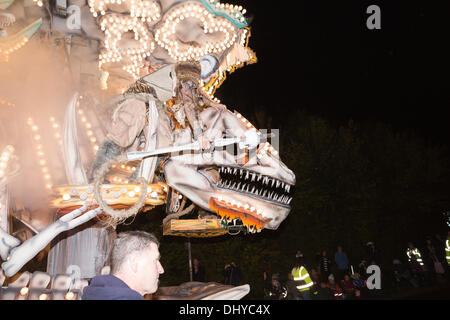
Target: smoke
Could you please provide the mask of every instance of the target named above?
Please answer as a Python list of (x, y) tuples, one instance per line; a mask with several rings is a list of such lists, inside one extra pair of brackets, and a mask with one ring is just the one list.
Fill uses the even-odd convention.
[(9, 188), (18, 210), (23, 205), (31, 214), (32, 219), (38, 224), (45, 224), (53, 219), (53, 209), (49, 209), (49, 203), (51, 191), (50, 186), (66, 184), (61, 142), (63, 133), (62, 128), (65, 110), (73, 94), (77, 91), (72, 80), (70, 68), (63, 47), (51, 45), (49, 41), (36, 34), (25, 46), (10, 55), (7, 62), (0, 62), (0, 100), (9, 102), (0, 105), (0, 148), (8, 144), (13, 145), (21, 167), (20, 174), (9, 184)]

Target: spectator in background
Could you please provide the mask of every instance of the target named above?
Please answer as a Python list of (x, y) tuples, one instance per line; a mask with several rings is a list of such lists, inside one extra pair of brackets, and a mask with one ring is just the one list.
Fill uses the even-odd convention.
[(205, 269), (204, 268), (200, 263), (198, 259), (199, 258), (194, 258), (193, 261), (193, 281), (204, 282), (206, 281)]
[(426, 265), (428, 270), (430, 270), (430, 275), (433, 279), (433, 281), (441, 281), (444, 276), (445, 272), (445, 257), (442, 253), (433, 242), (429, 236), (426, 240), (426, 246), (424, 252), (424, 261)]
[(328, 278), (328, 282), (327, 287), (331, 290), (332, 294), (334, 300), (342, 300), (343, 298), (343, 292), (339, 285), (335, 282), (335, 279), (333, 274), (330, 274)]
[(321, 257), (321, 252), (316, 252), (315, 257), (315, 267), (318, 271), (320, 275), (320, 271)]
[(315, 268), (312, 268), (310, 274), (311, 280), (312, 280), (314, 284), (311, 291), (313, 295), (317, 295), (318, 294), (318, 290), (320, 286), (321, 281), (320, 280), (320, 275)]
[(317, 285), (321, 282), (320, 279), (320, 275), (314, 267), (312, 270), (311, 268), (311, 272), (310, 274), (311, 278), (315, 285)]
[(357, 274), (358, 272), (361, 278), (361, 279), (366, 280), (367, 278), (367, 262), (366, 260), (362, 260), (359, 264), (357, 270)]
[(264, 294), (264, 298), (267, 299), (270, 297), (269, 292), (270, 292), (271, 282), (266, 271), (264, 271), (263, 274), (263, 284)]
[(377, 265), (381, 268), (382, 265), (381, 256), (380, 250), (375, 246), (375, 242), (371, 241), (370, 240), (367, 244), (367, 261), (375, 261)]
[(359, 273), (354, 273), (351, 278), (355, 288), (355, 298), (361, 298), (362, 292), (366, 285), (365, 281), (362, 279), (361, 278)]
[(348, 271), (349, 265), (349, 261), (347, 255), (343, 250), (342, 246), (339, 245), (337, 248), (334, 259), (337, 266), (337, 270), (336, 277), (338, 281), (339, 281), (343, 280), (344, 276)]
[(287, 295), (287, 299), (290, 300), (302, 300), (302, 298), (296, 286), (297, 286), (296, 282), (294, 281), (292, 273), (288, 273), (288, 279), (286, 283)]
[(395, 284), (396, 288), (398, 289), (402, 287), (404, 282), (405, 282), (409, 283), (412, 287), (416, 288), (420, 287), (418, 282), (413, 276), (409, 269), (398, 259), (394, 259), (393, 262), (393, 272)]
[(322, 252), (322, 254), (320, 260), (320, 278), (321, 282), (328, 282), (328, 278), (331, 272), (330, 270), (331, 266), (331, 262), (327, 255), (327, 253), (324, 249)]
[(291, 273), (296, 284), (298, 290), (303, 300), (311, 300), (311, 296), (312, 288), (314, 284), (308, 271), (306, 267), (305, 268), (304, 258), (302, 254), (296, 253), (296, 259), (294, 267), (291, 271)]
[(229, 285), (238, 286), (240, 285), (241, 277), (241, 272), (237, 265), (233, 260), (230, 264), (225, 265), (224, 270), (224, 284)]
[(288, 292), (286, 288), (282, 285), (280, 281), (279, 274), (273, 274), (272, 276), (271, 283), (267, 291), (268, 293), (268, 299), (273, 300), (284, 300), (287, 298)]
[(329, 287), (328, 287), (327, 283), (323, 282), (321, 282), (317, 290), (317, 294), (315, 297), (316, 300), (329, 300), (333, 299), (333, 294)]
[(344, 293), (344, 299), (354, 299), (355, 297), (355, 293), (356, 289), (353, 283), (353, 282), (348, 274), (345, 274), (343, 280), (341, 280), (341, 286)]
[(427, 279), (424, 268), (425, 264), (424, 264), (422, 255), (418, 248), (416, 248), (412, 242), (408, 242), (408, 247), (406, 251), (406, 254), (408, 258), (408, 265), (411, 272), (414, 278), (419, 282), (420, 286), (424, 285), (425, 284)]

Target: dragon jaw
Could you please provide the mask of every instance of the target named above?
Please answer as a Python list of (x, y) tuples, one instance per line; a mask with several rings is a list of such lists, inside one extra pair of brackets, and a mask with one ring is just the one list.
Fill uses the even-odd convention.
[[(231, 161), (226, 154), (215, 151), (214, 162), (206, 163), (196, 166), (186, 166), (174, 160), (164, 169), (168, 184), (184, 195), (201, 208), (215, 213), (229, 222), (235, 219), (240, 219), (250, 232), (258, 232), (263, 228), (275, 230), (287, 216), (291, 210), (291, 204), (295, 181), (295, 175), (281, 161), (267, 152), (259, 158), (254, 156), (243, 166), (237, 165), (235, 160)], [(216, 154), (224, 154), (222, 158)]]

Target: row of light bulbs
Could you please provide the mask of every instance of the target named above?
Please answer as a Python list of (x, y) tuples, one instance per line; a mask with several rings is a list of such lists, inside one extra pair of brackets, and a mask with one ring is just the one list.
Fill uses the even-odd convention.
[[(102, 68), (102, 65), (106, 63), (113, 63), (122, 61), (124, 56), (130, 57), (128, 63), (121, 68), (132, 75), (135, 80), (139, 77), (140, 66), (142, 66), (145, 58), (151, 54), (155, 47), (155, 44), (150, 33), (143, 22), (134, 17), (115, 14), (110, 14), (104, 17), (103, 17), (100, 23), (101, 28), (105, 33), (105, 39), (104, 43), (106, 52), (101, 53), (99, 57), (99, 67)], [(122, 38), (122, 35), (129, 31), (134, 31), (134, 39), (139, 42), (138, 48), (131, 48), (123, 49), (119, 48), (118, 43)]]
[(103, 16), (105, 15), (108, 9), (110, 4), (122, 5), (122, 4), (126, 5), (129, 11), (131, 17), (139, 17), (144, 22), (152, 22), (160, 19), (161, 15), (161, 8), (158, 1), (142, 0), (89, 0), (88, 4), (90, 7), (90, 11), (94, 17), (97, 17), (99, 12)]
[[(73, 291), (69, 291), (65, 294), (64, 299), (67, 300), (74, 300), (76, 297), (75, 293), (71, 292)], [(29, 291), (29, 288), (27, 287), (22, 287), (19, 293), (20, 295), (20, 297), (24, 297), (28, 295)], [(38, 300), (48, 300), (48, 295), (44, 293), (43, 293), (39, 295)]]
[(44, 6), (43, 5), (43, 1), (41, 0), (34, 0), (32, 1), (40, 7)]
[(206, 88), (206, 85), (204, 81), (202, 80), (200, 80), (200, 87), (201, 87), (203, 92), (208, 98), (217, 103), (220, 103), (220, 100), (217, 98), (213, 96), (213, 92), (212, 92), (214, 88), (212, 86), (208, 88)]
[(258, 214), (262, 214), (263, 211), (261, 209), (257, 209), (253, 206), (251, 206), (247, 204), (243, 204), (232, 199), (233, 200), (225, 200), (222, 196), (218, 196), (217, 199), (220, 202), (226, 203), (227, 205), (232, 206), (236, 206), (239, 208), (244, 208), (245, 210), (249, 210)]
[(31, 117), (29, 117), (27, 121), (27, 123), (29, 126), (33, 134), (33, 139), (36, 152), (38, 158), (38, 162), (41, 168), (41, 172), (42, 172), (45, 183), (47, 189), (51, 189), (52, 187), (52, 182), (50, 172), (49, 173), (49, 168), (46, 166), (47, 162), (46, 160), (43, 146), (41, 142), (41, 137), (39, 133), (39, 127), (36, 125)]
[[(99, 55), (99, 67), (103, 70), (102, 66), (106, 63), (112, 63), (121, 62), (126, 55), (131, 61), (121, 68), (132, 75), (135, 80), (139, 78), (144, 59), (152, 53), (155, 48), (155, 44), (144, 23), (159, 20), (161, 16), (161, 9), (158, 1), (126, 0), (89, 0), (90, 10), (94, 16), (98, 16), (98, 11), (102, 16), (101, 27), (105, 34), (105, 52)], [(166, 49), (171, 57), (178, 61), (196, 60), (209, 53), (219, 53), (231, 47), (237, 40), (238, 28), (226, 19), (212, 14), (200, 3), (189, 3), (177, 5), (164, 15), (163, 21), (158, 25), (154, 33), (156, 42), (162, 47)], [(175, 38), (176, 26), (186, 18), (197, 18), (203, 25), (205, 33), (221, 32), (225, 34), (222, 40), (217, 43), (208, 43), (198, 48), (183, 44)], [(131, 30), (135, 33), (135, 39), (139, 41), (139, 49), (119, 49), (117, 43), (121, 38), (123, 33)], [(239, 6), (224, 4), (214, 1), (208, 1), (218, 9), (224, 10), (235, 19), (238, 15), (242, 21), (246, 10)], [(127, 5), (130, 12), (129, 16), (112, 13), (106, 14), (109, 4), (123, 4)], [(208, 95), (214, 99), (211, 91)], [(245, 32), (240, 43), (245, 37)]]
[(112, 165), (112, 168), (118, 169), (122, 171), (125, 171), (129, 173), (132, 173), (136, 171), (136, 167), (132, 166), (130, 166), (122, 164), (123, 165)]
[[(109, 14), (105, 16), (109, 4), (122, 4), (122, 0), (89, 0), (90, 10), (94, 17), (98, 16), (98, 11), (103, 17), (100, 25), (105, 34), (105, 53), (100, 54), (99, 59), (99, 66), (101, 70), (104, 63), (114, 63), (122, 61), (125, 55), (129, 57), (131, 61), (121, 68), (130, 74), (136, 80), (139, 76), (140, 67), (144, 59), (151, 54), (155, 47), (153, 40), (144, 23), (154, 21), (160, 19), (161, 15), (161, 9), (159, 4), (155, 1), (147, 1), (135, 0), (123, 1), (128, 7), (130, 12), (129, 16), (117, 14)], [(116, 44), (122, 38), (122, 34), (131, 30), (135, 35), (135, 40), (139, 41), (139, 48), (120, 49)], [(106, 80), (102, 87), (107, 88)]]
[(50, 117), (50, 120), (49, 118), (52, 127), (55, 133), (54, 136), (57, 140), (59, 145), (62, 146), (62, 137), (60, 125), (57, 122), (54, 117)]
[(5, 175), (6, 168), (8, 167), (8, 163), (14, 151), (14, 147), (10, 145), (9, 145), (5, 147), (0, 157), (0, 178), (3, 178)]
[(24, 37), (17, 40), (10, 45), (9, 44), (8, 48), (2, 48), (0, 45), (0, 54), (2, 54), (7, 57), (7, 56), (13, 52), (18, 50), (26, 44), (29, 40), (29, 38), (28, 37)]
[[(155, 31), (155, 39), (159, 45), (167, 50), (170, 56), (178, 61), (185, 61), (197, 59), (210, 53), (219, 53), (229, 48), (235, 43), (237, 36), (238, 28), (226, 19), (221, 17), (217, 17), (204, 8), (200, 3), (190, 3), (172, 8), (163, 18), (162, 23), (158, 25)], [(184, 20), (189, 18), (194, 18), (200, 21), (206, 34), (210, 33), (219, 32), (225, 33), (223, 39), (217, 43), (207, 43), (199, 47), (195, 47), (184, 44), (176, 38), (176, 27)]]
[[(123, 164), (119, 165), (112, 165), (112, 168), (115, 169), (122, 171), (124, 171), (129, 174), (131, 174), (136, 171), (136, 167)], [(123, 183), (127, 184), (128, 182), (128, 180), (124, 178), (117, 176), (112, 176), (111, 179), (112, 182), (117, 183)], [(151, 192), (151, 188), (148, 188), (149, 191), (147, 192)]]
[(14, 107), (17, 106), (13, 103), (6, 100), (0, 98), (0, 105), (5, 105), (10, 107)]
[[(229, 4), (220, 3), (219, 1), (213, 0), (208, 0), (208, 2), (212, 5), (216, 7), (216, 9), (224, 9), (229, 12), (230, 15), (236, 17), (242, 16), (246, 13), (246, 9), (245, 9), (241, 6), (240, 6)], [(246, 19), (242, 20), (240, 21), (242, 22)]]
[(97, 143), (97, 139), (92, 129), (92, 125), (88, 120), (83, 109), (81, 108), (80, 107), (79, 102), (77, 102), (78, 109), (78, 113), (80, 117), (81, 122), (84, 124), (85, 128), (85, 132), (92, 146), (94, 154), (95, 153), (99, 150), (99, 147)]
[[(78, 196), (78, 191), (75, 189), (72, 190), (71, 193), (64, 193), (61, 198), (65, 201), (69, 201), (73, 198), (71, 197), (76, 195), (83, 201), (87, 199), (87, 194), (92, 194), (94, 191), (92, 187), (90, 187), (86, 192), (79, 195)], [(137, 185), (134, 189), (127, 192), (127, 188), (124, 187), (119, 191), (114, 192), (113, 195), (114, 198), (118, 198), (121, 194), (126, 194), (131, 198), (132, 198), (138, 195), (141, 190), (142, 189), (138, 186)], [(147, 197), (150, 198), (157, 198), (158, 194), (157, 190), (152, 189), (151, 187), (147, 187)], [(125, 182), (123, 183), (128, 183), (128, 181), (118, 181), (116, 178), (116, 181), (113, 177), (112, 181), (118, 183)], [(163, 190), (166, 191), (166, 189)]]

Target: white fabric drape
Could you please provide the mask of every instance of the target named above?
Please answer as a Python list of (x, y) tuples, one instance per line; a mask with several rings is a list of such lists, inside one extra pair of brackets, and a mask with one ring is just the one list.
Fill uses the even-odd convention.
[(109, 265), (109, 258), (114, 238), (114, 230), (93, 226), (93, 223), (88, 222), (87, 225), (82, 225), (77, 228), (64, 233), (59, 236), (53, 241), (54, 245), (51, 248), (48, 258), (47, 269), (47, 273), (53, 276), (59, 274), (65, 274), (68, 267), (72, 265), (79, 266), (81, 273), (81, 278), (91, 278), (100, 274), (101, 269), (106, 265)]
[[(72, 265), (77, 265), (80, 269), (82, 278), (91, 278), (99, 274), (103, 266), (108, 263), (111, 247), (115, 237), (115, 231), (112, 229), (106, 229), (99, 226), (95, 226), (95, 222), (91, 221), (72, 230), (63, 233), (53, 240), (47, 261), (47, 273), (53, 276), (59, 274), (65, 274), (68, 267)], [(73, 185), (87, 185), (88, 181), (86, 173), (82, 165), (77, 135), (76, 106), (78, 98), (77, 92), (72, 99), (67, 110), (64, 125), (64, 142), (63, 146), (67, 180), (68, 184)]]

